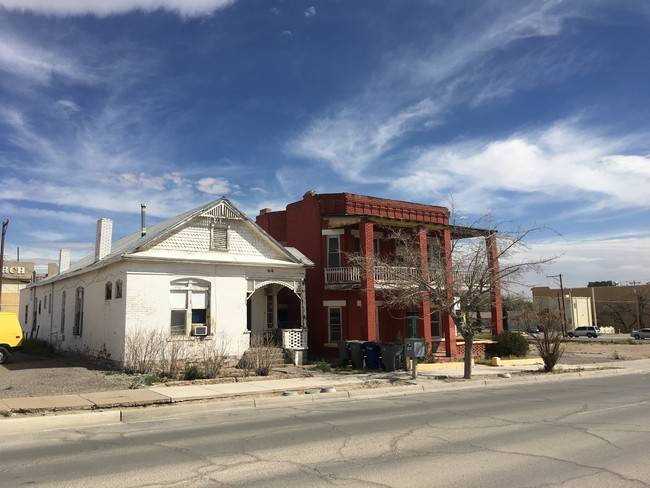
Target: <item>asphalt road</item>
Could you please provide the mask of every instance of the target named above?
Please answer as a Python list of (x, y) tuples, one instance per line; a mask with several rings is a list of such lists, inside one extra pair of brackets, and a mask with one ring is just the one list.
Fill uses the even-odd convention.
[(650, 487), (650, 463), (646, 462), (650, 424), (650, 375), (640, 374), (488, 388), (475, 388), (370, 400), (348, 401), (172, 417), (161, 420), (4, 436), (0, 450), (0, 486), (79, 487), (284, 487), (362, 486), (367, 487), (579, 487)]

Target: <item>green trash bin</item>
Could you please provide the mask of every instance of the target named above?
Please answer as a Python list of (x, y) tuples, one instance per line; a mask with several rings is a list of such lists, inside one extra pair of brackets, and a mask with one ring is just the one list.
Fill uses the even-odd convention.
[(388, 342), (380, 342), (381, 358), (381, 362), (382, 366), (385, 371), (395, 371), (402, 368), (403, 355), (404, 349), (402, 345)]
[(349, 344), (347, 343), (350, 341), (338, 341), (338, 350), (340, 362), (340, 366), (347, 366), (351, 360)]
[(352, 340), (350, 341), (346, 341), (348, 345), (350, 353), (350, 358), (353, 368), (359, 370), (363, 369), (364, 365), (364, 353), (363, 346), (364, 342), (357, 340)]

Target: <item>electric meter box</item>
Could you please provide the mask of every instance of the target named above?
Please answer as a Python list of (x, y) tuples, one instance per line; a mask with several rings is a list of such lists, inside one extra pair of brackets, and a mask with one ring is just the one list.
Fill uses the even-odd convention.
[(424, 339), (411, 338), (404, 339), (404, 344), (405, 356), (411, 358), (422, 357), (426, 356), (426, 347)]

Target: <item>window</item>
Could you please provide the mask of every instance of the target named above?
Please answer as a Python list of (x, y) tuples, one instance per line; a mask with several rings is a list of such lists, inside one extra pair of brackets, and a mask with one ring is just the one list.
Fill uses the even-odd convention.
[(185, 280), (178, 280), (171, 283), (170, 298), (170, 333), (173, 335), (187, 335), (191, 333), (192, 326), (201, 325), (208, 326), (208, 310), (210, 286), (209, 283), (198, 280), (187, 279)]
[(62, 294), (61, 316), (61, 318), (60, 331), (62, 335), (64, 333), (65, 325), (65, 317), (66, 297), (66, 291), (63, 291)]
[(76, 290), (75, 301), (75, 317), (73, 329), (73, 335), (81, 336), (83, 331), (83, 317), (84, 295), (84, 288), (79, 286)]
[(43, 303), (44, 310), (47, 310), (47, 303), (48, 297), (49, 296), (45, 295), (44, 300), (44, 305)]
[[(354, 253), (358, 255), (362, 254), (361, 253), (360, 238), (356, 237), (354, 239)], [(379, 239), (374, 237), (373, 242), (373, 249), (375, 257), (379, 257)]]
[(110, 281), (106, 283), (105, 288), (105, 300), (111, 300), (112, 298), (112, 281), (111, 283)]
[(327, 268), (333, 268), (340, 267), (340, 245), (339, 236), (327, 236)]
[(123, 285), (122, 280), (117, 280), (115, 284), (115, 299), (121, 299), (123, 296)]
[(38, 315), (41, 315), (42, 301), (43, 300), (39, 300), (38, 303)]
[(228, 226), (224, 225), (216, 224), (211, 225), (211, 240), (210, 249), (216, 251), (228, 251)]
[(328, 320), (329, 338), (329, 342), (342, 340), (342, 307), (328, 307)]
[(419, 337), (418, 332), (418, 309), (414, 307), (408, 307), (406, 313), (406, 337), (413, 338)]

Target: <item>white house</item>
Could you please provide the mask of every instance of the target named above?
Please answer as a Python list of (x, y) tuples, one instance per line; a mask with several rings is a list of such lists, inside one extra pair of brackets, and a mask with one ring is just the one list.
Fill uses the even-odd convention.
[[(240, 355), (249, 347), (251, 335), (280, 333), (283, 328), (285, 341), (289, 335), (294, 349), (306, 348), (305, 290), (304, 286), (305, 270), (314, 264), (296, 249), (282, 246), (242, 213), (228, 199), (222, 198), (145, 229), (144, 208), (141, 230), (111, 243), (112, 221), (105, 219), (98, 220), (95, 253), (69, 266), (69, 251), (61, 250), (59, 273), (30, 285), (21, 292), (21, 325), (28, 335), (47, 340), (62, 349), (123, 362), (127, 336), (145, 331), (165, 332), (171, 339), (198, 343), (202, 341), (227, 341), (232, 355)], [(296, 309), (300, 316), (289, 316)]]

